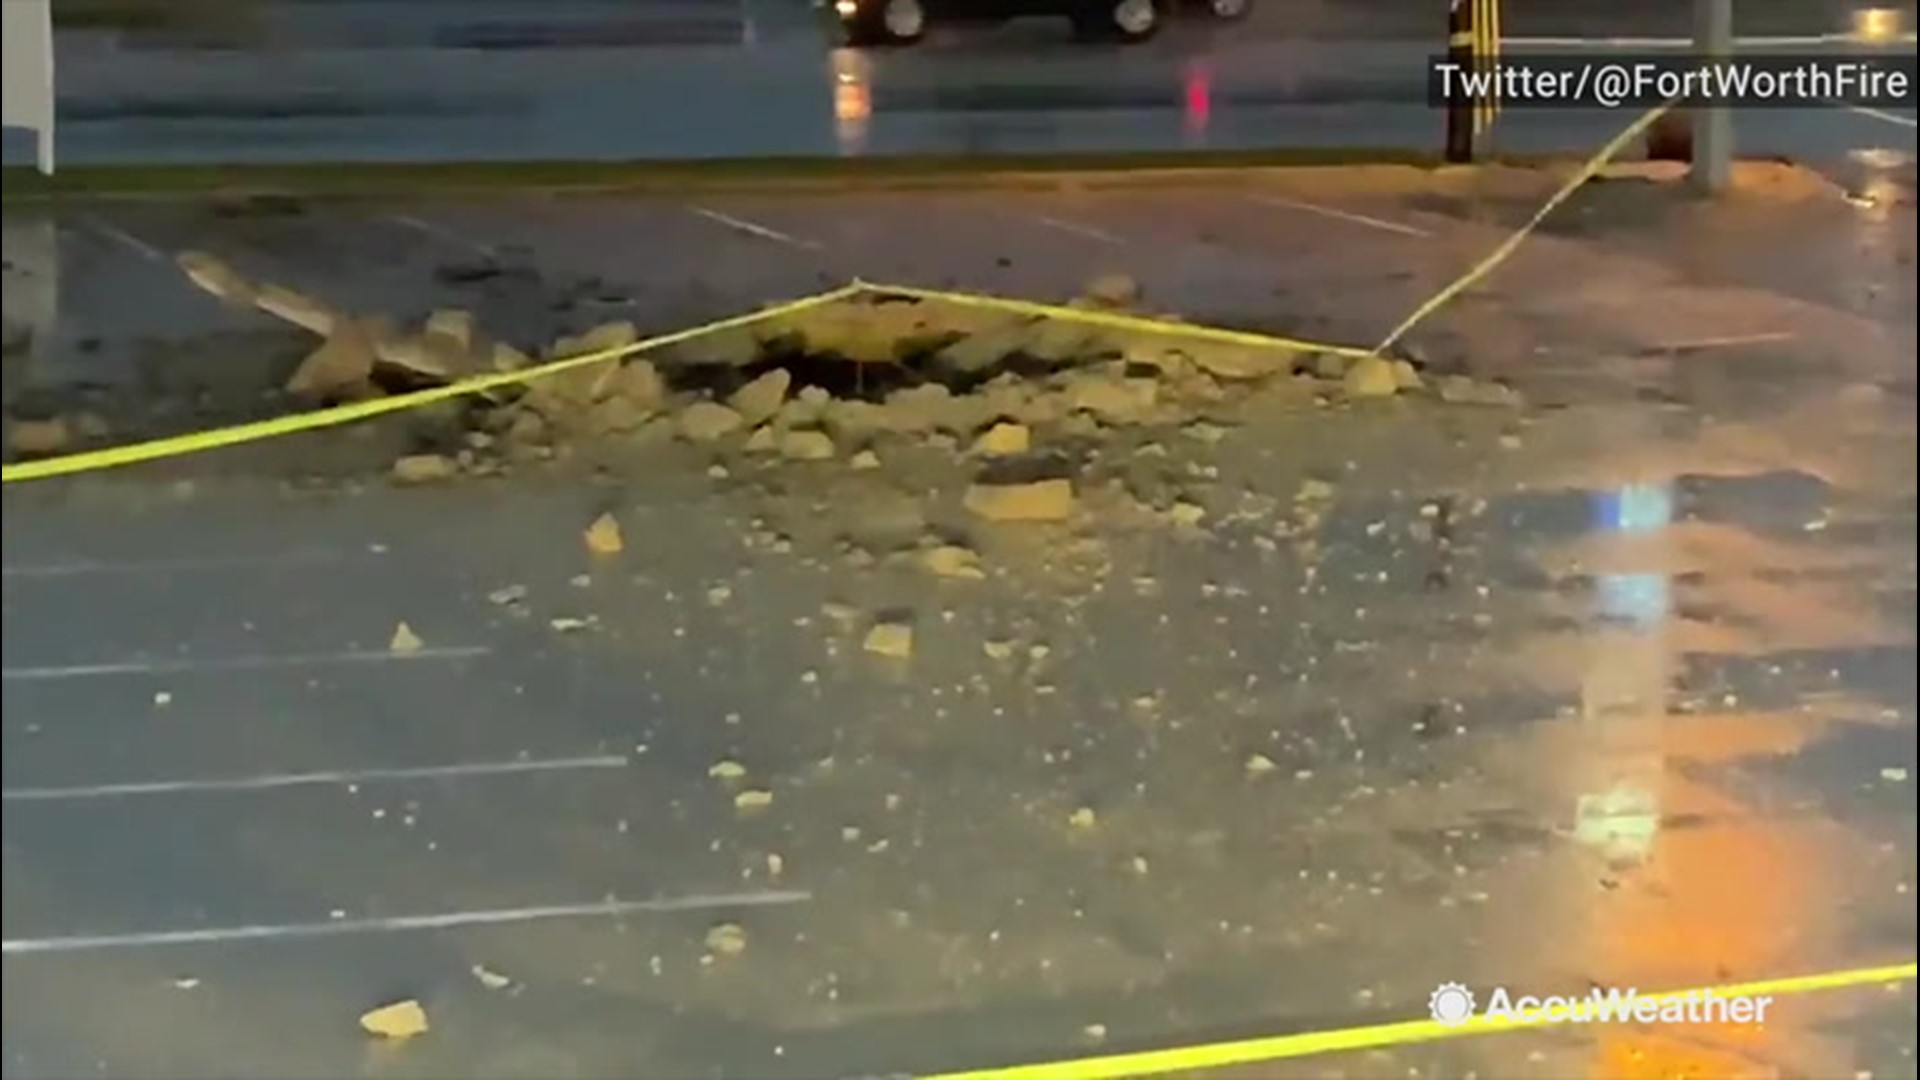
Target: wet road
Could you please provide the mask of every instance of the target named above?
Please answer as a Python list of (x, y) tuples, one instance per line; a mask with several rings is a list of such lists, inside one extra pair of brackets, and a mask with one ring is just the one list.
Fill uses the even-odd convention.
[[(570, 8), (531, 25), (492, 10), (375, 22), (357, 5), (302, 8), (263, 32), (271, 47), (185, 49), (177, 41), (73, 31), (59, 44), (61, 160), (72, 163), (485, 160), (617, 160), (897, 154), (1099, 152), (1326, 147), (1432, 149), (1440, 143), (1440, 117), (1426, 106), (1424, 65), (1435, 40), (1416, 4), (1271, 5), (1242, 27), (1179, 26), (1152, 46), (1130, 49), (1073, 45), (1058, 26), (1017, 24), (996, 32), (956, 33), (910, 52), (831, 50), (810, 11), (800, 4), (745, 0), (738, 4), (668, 3)], [(1911, 116), (1889, 122), (1826, 109), (1754, 113), (1741, 117), (1740, 136), (1751, 152), (1827, 160), (1863, 146), (1912, 147)], [(1504, 119), (1497, 143), (1512, 151), (1575, 151), (1594, 147), (1630, 118), (1614, 111), (1515, 111)], [(1594, 4), (1550, 17), (1518, 14), (1506, 29), (1516, 37), (1643, 37), (1686, 33), (1666, 9), (1613, 12)], [(1848, 29), (1849, 8), (1775, 4), (1742, 9), (1743, 34), (1816, 37)]]
[[(1520, 411), (1411, 401), (1341, 410), (1284, 391), (1249, 395), (1208, 423), (1092, 437), (1085, 467), (1207, 508), (1205, 529), (1174, 535), (1093, 518), (1071, 533), (977, 535), (990, 577), (946, 582), (858, 558), (944, 526), (919, 500), (952, 480), (950, 453), (887, 441), (872, 472), (624, 441), (440, 490), (397, 490), (367, 476), (418, 432), (381, 426), (5, 493), (5, 1075), (813, 1076), (1010, 1061), (1192, 1038), (1413, 1018), (1439, 981), (1531, 989), (1680, 986), (1900, 961), (1915, 950), (1914, 232), (1910, 170), (1862, 206), (1784, 173), (1715, 209), (1624, 183), (1593, 188), (1491, 284), (1415, 336), (1431, 365), (1512, 379), (1531, 403)], [(1499, 172), (1464, 188), (1398, 173), (1303, 175), (1232, 187), (784, 198), (524, 199), (223, 216), (170, 206), (102, 206), (52, 224), (73, 266), (59, 363), (99, 384), (140, 372), (143, 403), (268, 384), (296, 347), (206, 303), (140, 252), (194, 244), (351, 308), (407, 314), (459, 302), (519, 342), (624, 313), (651, 329), (811, 290), (852, 273), (1055, 297), (1114, 267), (1137, 272), (1155, 305), (1212, 320), (1364, 342), (1537, 206), (1552, 177)], [(1611, 1029), (1336, 1056), (1257, 1076), (1913, 1076), (1912, 986), (1790, 999), (1764, 1028)], [(411, 995), (430, 1010), (434, 1033), (405, 1047), (366, 1044), (352, 1022), (364, 1008)], [(901, 607), (917, 613), (916, 655), (903, 670), (860, 653), (859, 621)], [(533, 270), (464, 285), (434, 270), (522, 249)], [(605, 510), (622, 521), (625, 551), (591, 559), (579, 530)], [(608, 899), (690, 898), (706, 906), (667, 912), (608, 907)], [(184, 343), (142, 363), (135, 335)], [(388, 649), (403, 620), (421, 647)], [(139, 324), (110, 322), (144, 296)]]

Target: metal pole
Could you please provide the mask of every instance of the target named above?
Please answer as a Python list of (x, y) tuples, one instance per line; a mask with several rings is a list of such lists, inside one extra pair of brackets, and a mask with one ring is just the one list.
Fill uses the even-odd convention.
[[(1730, 182), (1733, 146), (1733, 128), (1731, 110), (1723, 103), (1700, 104), (1694, 111), (1693, 159), (1690, 177), (1696, 189), (1708, 195), (1723, 192)], [(1734, 52), (1732, 0), (1694, 0), (1695, 32), (1695, 50), (1701, 59), (1709, 62), (1730, 59)]]
[[(1456, 90), (1446, 103), (1446, 125), (1445, 160), (1451, 164), (1471, 164), (1475, 155), (1475, 133), (1476, 113), (1474, 99)], [(1456, 71), (1466, 72), (1475, 70), (1471, 11), (1473, 6), (1468, 0), (1451, 0), (1448, 9), (1447, 54)]]

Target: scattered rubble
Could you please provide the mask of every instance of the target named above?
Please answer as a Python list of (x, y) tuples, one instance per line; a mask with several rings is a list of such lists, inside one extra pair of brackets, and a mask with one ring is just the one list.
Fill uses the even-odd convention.
[(1347, 394), (1356, 399), (1392, 397), (1400, 391), (1401, 383), (1392, 361), (1377, 357), (1365, 357), (1355, 361), (1347, 367), (1342, 380), (1342, 385)]
[(913, 627), (908, 621), (897, 619), (887, 619), (875, 623), (869, 630), (863, 641), (863, 647), (867, 652), (892, 659), (906, 660), (912, 656), (914, 643)]
[(993, 457), (1016, 456), (1029, 452), (1032, 444), (1031, 429), (1023, 424), (1015, 422), (997, 422), (979, 436), (971, 448), (975, 454)]
[(957, 545), (947, 544), (932, 548), (924, 552), (921, 557), (922, 565), (930, 572), (939, 577), (976, 580), (985, 578), (986, 574), (980, 563), (979, 556), (972, 550)]
[(424, 647), (424, 642), (405, 621), (397, 624), (389, 644), (390, 653), (403, 655), (415, 653)]
[(9, 424), (8, 435), (9, 445), (15, 454), (26, 456), (46, 456), (58, 454), (67, 450), (74, 440), (73, 426), (63, 417), (55, 416), (41, 419), (15, 419)]
[(392, 465), (392, 477), (396, 483), (411, 485), (431, 484), (450, 480), (460, 473), (460, 464), (453, 458), (438, 454), (411, 454), (397, 459)]
[(690, 405), (679, 414), (678, 429), (681, 435), (690, 441), (703, 443), (715, 441), (741, 428), (745, 421), (740, 413), (724, 405), (708, 401), (698, 401)]
[(623, 534), (618, 522), (610, 513), (603, 513), (583, 533), (584, 543), (590, 553), (597, 556), (610, 556), (620, 554), (624, 548)]
[(745, 951), (747, 944), (747, 936), (745, 930), (737, 924), (724, 923), (711, 927), (705, 937), (706, 948), (714, 955), (725, 957), (737, 956)]
[(391, 1040), (405, 1040), (427, 1033), (430, 1027), (427, 1013), (416, 1000), (403, 1000), (368, 1011), (359, 1018), (360, 1027), (370, 1035)]
[(1075, 496), (1071, 481), (1066, 479), (1049, 479), (1023, 483), (974, 483), (965, 494), (965, 505), (968, 510), (985, 520), (997, 522), (1056, 522), (1070, 519), (1075, 508)]
[[(1093, 470), (1089, 449), (1132, 428), (1149, 434), (1132, 444), (1140, 461), (1217, 443), (1238, 420), (1231, 411), (1270, 384), (1310, 384), (1315, 403), (1417, 396), (1452, 403), (1512, 406), (1519, 400), (1508, 387), (1423, 372), (1416, 360), (1181, 334), (1171, 316), (1146, 313), (1140, 282), (1123, 274), (1101, 275), (1068, 306), (1091, 312), (1130, 312), (1167, 323), (1167, 331), (1099, 319), (1047, 318), (991, 306), (875, 294), (771, 317), (763, 323), (681, 343), (650, 356), (620, 355), (641, 339), (634, 323), (612, 320), (532, 349), (491, 340), (476, 312), (450, 308), (389, 318), (341, 312), (281, 285), (249, 281), (213, 255), (186, 253), (179, 266), (201, 288), (228, 303), (253, 306), (321, 339), (284, 386), (289, 394), (316, 405), (355, 401), (581, 357), (602, 357), (446, 404), (414, 444), (425, 450), (393, 461), (395, 483), (430, 484), (497, 470), (506, 464), (565, 458), (576, 443), (621, 438), (636, 446), (677, 441), (703, 449), (707, 475), (782, 496), (790, 481), (761, 475), (786, 463), (846, 463), (837, 481), (865, 492), (816, 504), (832, 508), (840, 554), (862, 566), (908, 550), (929, 575), (962, 580), (987, 576), (975, 549), (927, 535), (951, 493), (974, 520), (999, 524), (1085, 523), (1113, 510), (1140, 526), (1198, 530), (1211, 518), (1196, 490), (1163, 477), (1140, 489)], [(18, 454), (61, 453), (75, 438), (70, 420), (12, 421), (9, 442)], [(935, 488), (905, 473), (943, 460), (962, 470), (966, 458), (979, 470), (968, 482)], [(611, 556), (624, 547), (617, 522), (602, 517), (583, 534), (590, 553)], [(768, 550), (790, 550), (786, 537), (764, 529)], [(1053, 561), (1071, 561), (1071, 544), (1048, 551)]]

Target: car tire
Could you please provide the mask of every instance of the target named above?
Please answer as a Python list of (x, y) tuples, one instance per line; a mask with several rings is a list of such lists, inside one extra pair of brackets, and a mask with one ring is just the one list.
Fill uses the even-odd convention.
[(1074, 23), (1077, 34), (1084, 39), (1139, 44), (1156, 36), (1165, 21), (1166, 9), (1165, 0), (1091, 0), (1090, 4), (1075, 15)]

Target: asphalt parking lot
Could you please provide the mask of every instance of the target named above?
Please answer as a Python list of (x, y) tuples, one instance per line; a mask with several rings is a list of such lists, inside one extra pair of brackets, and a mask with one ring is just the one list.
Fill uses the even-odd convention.
[[(1904, 961), (1914, 953), (1914, 328), (1911, 176), (1860, 199), (1800, 171), (1773, 169), (1716, 209), (1626, 180), (1590, 189), (1488, 284), (1410, 339), (1426, 368), (1511, 381), (1525, 406), (1481, 409), (1425, 400), (1331, 408), (1283, 389), (1250, 393), (1204, 427), (1094, 432), (1089, 457), (1205, 507), (1200, 530), (1139, 530), (1105, 519), (977, 534), (987, 576), (950, 581), (853, 556), (941, 526), (918, 502), (935, 443), (882, 445), (878, 470), (754, 462), (731, 448), (638, 444), (427, 489), (389, 485), (390, 432), (379, 424), (5, 491), (5, 1075), (808, 1076), (920, 1071), (1420, 1016), (1435, 985), (1669, 988)], [(1526, 218), (1557, 178), (1527, 170), (1436, 178), (1388, 170), (1233, 182), (869, 193), (515, 197), (392, 204), (100, 205), (7, 222), (16, 272), (40, 229), (56, 300), (8, 279), (45, 308), (36, 347), (8, 357), (10, 405), (99, 411), (107, 442), (258, 415), (312, 340), (193, 291), (169, 260), (192, 247), (346, 309), (412, 318), (454, 304), (524, 348), (614, 317), (662, 331), (860, 278), (1062, 300), (1103, 272), (1137, 277), (1150, 309), (1245, 328), (1367, 345)], [(1912, 985), (1790, 998), (1765, 1028), (1610, 1029), (1399, 1048), (1293, 1063), (1279, 1075), (1913, 1075)], [(401, 1045), (367, 1040), (355, 1017), (401, 998), (422, 1003), (433, 1030)], [(904, 608), (917, 628), (905, 665), (862, 653), (859, 625)], [(622, 550), (596, 558), (580, 534), (602, 512), (621, 522)]]

